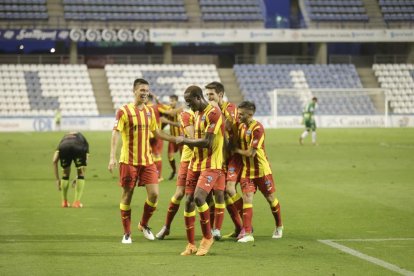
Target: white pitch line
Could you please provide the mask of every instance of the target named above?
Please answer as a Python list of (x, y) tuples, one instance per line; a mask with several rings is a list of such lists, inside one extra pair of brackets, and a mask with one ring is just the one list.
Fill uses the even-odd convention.
[(332, 241), (350, 241), (367, 242), (373, 242), (390, 241), (407, 241), (414, 240), (414, 238), (378, 238), (376, 239), (339, 239), (329, 240)]
[[(414, 272), (407, 270), (401, 268), (390, 263), (384, 261), (380, 259), (367, 255), (355, 250), (345, 246), (337, 243), (332, 240), (317, 240), (320, 242), (337, 249), (356, 257), (360, 258), (367, 261), (402, 275), (410, 276), (414, 276)], [(405, 239), (374, 239), (371, 241), (399, 240), (407, 240)], [(345, 241), (358, 241), (358, 239), (354, 239), (356, 240), (342, 240)], [(360, 239), (362, 240), (360, 241), (368, 241), (366, 240)]]

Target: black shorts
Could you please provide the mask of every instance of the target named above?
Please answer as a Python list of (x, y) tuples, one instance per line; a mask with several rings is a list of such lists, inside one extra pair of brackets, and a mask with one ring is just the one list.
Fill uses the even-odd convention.
[(76, 144), (64, 144), (59, 146), (59, 155), (60, 163), (62, 168), (66, 168), (71, 166), (72, 160), (77, 168), (84, 166), (87, 166), (87, 151), (86, 151), (84, 146)]

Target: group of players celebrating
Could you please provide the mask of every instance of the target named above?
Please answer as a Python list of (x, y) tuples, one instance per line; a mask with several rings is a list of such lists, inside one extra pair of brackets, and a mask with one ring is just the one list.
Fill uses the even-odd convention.
[[(122, 138), (122, 147), (119, 162), (120, 184), (123, 190), (120, 205), (121, 215), (124, 232), (122, 243), (132, 243), (131, 232), (131, 200), (135, 186), (146, 186), (147, 196), (138, 228), (148, 240), (163, 239), (170, 234), (170, 226), (179, 208), (181, 200), (185, 197), (184, 217), (187, 241), (187, 245), (181, 255), (192, 255), (203, 256), (207, 254), (215, 240), (220, 240), (225, 209), (227, 209), (234, 224), (234, 232), (229, 235), (242, 243), (254, 241), (252, 224), (253, 212), (253, 197), (257, 189), (264, 195), (269, 204), (275, 223), (275, 229), (271, 237), (277, 239), (282, 237), (283, 227), (279, 202), (275, 195), (275, 186), (270, 165), (267, 158), (264, 145), (265, 133), (262, 124), (252, 118), (257, 108), (253, 102), (244, 101), (237, 106), (223, 100), (224, 88), (220, 82), (213, 82), (205, 86), (207, 99), (204, 97), (202, 88), (192, 85), (185, 90), (184, 97), (187, 108), (183, 109), (176, 106), (178, 98), (174, 96), (170, 97), (171, 108), (164, 109), (153, 94), (149, 93), (149, 83), (143, 79), (135, 79), (133, 87), (135, 101), (121, 107), (117, 112), (112, 135), (110, 159), (108, 168), (111, 173), (118, 163), (116, 150), (120, 135)], [(159, 190), (158, 184), (161, 179), (161, 150), (162, 140), (168, 140), (169, 162), (176, 164), (173, 158), (176, 151), (181, 151), (181, 160), (177, 175), (176, 190), (170, 201), (164, 225), (160, 231), (154, 236), (149, 227), (148, 223), (157, 205)], [(196, 210), (198, 211), (203, 238), (197, 248), (195, 240), (195, 230)], [(170, 135), (161, 130), (162, 122), (170, 124)], [(240, 183), (242, 195), (237, 192), (236, 183)], [(171, 180), (176, 173), (175, 167), (172, 168)], [(160, 114), (167, 114), (170, 118), (164, 119)]]

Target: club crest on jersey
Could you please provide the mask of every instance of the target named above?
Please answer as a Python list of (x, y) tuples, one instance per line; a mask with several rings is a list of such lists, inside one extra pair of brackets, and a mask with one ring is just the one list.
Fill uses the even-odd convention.
[(215, 123), (211, 123), (213, 124), (210, 124), (210, 128), (214, 128), (215, 127)]
[(250, 129), (246, 131), (246, 135), (250, 136), (252, 132)]
[(204, 114), (201, 118), (201, 121), (205, 121), (206, 117)]
[(213, 178), (212, 176), (207, 176), (207, 183), (211, 183), (212, 182)]
[(235, 167), (229, 167), (228, 170), (229, 173), (235, 173)]
[(147, 117), (151, 117), (151, 112), (147, 112)]

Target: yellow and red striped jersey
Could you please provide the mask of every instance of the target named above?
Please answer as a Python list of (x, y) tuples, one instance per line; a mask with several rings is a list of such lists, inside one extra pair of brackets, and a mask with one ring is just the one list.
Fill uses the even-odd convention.
[[(180, 135), (180, 127), (172, 125), (170, 125), (170, 135), (171, 135), (175, 137)], [(172, 116), (168, 116), (168, 119), (171, 121), (176, 123), (179, 122), (179, 114), (177, 113), (176, 115)]]
[[(235, 141), (232, 143), (238, 143), (235, 139), (237, 132), (237, 127), (235, 130), (233, 127), (237, 120), (238, 111), (237, 106), (233, 103), (223, 101), (221, 105), (219, 105), (223, 115), (225, 119), (225, 136), (228, 141)], [(231, 157), (231, 153), (226, 150), (224, 150), (224, 159), (227, 160)]]
[(195, 139), (200, 139), (205, 137), (207, 132), (215, 135), (215, 136), (212, 148), (204, 148), (194, 147), (193, 153), (193, 157), (189, 166), (192, 171), (201, 171), (207, 169), (223, 169), (223, 157), (224, 135), (224, 125), (222, 113), (219, 108), (208, 104), (206, 108), (201, 112), (198, 113), (195, 118)]
[(153, 108), (144, 105), (142, 109), (138, 109), (133, 103), (131, 103), (121, 107), (117, 112), (115, 125), (113, 129), (121, 132), (123, 142), (119, 162), (132, 165), (151, 165), (153, 162), (149, 140), (150, 140), (150, 133), (158, 128), (156, 117)]
[[(186, 132), (185, 128), (188, 126), (194, 125), (194, 123), (195, 115), (193, 111), (189, 109), (190, 110), (185, 110), (180, 113), (179, 116), (180, 126), (181, 124), (180, 131), (180, 135), (186, 137), (190, 137), (190, 135)], [(181, 162), (186, 162), (191, 160), (193, 155), (193, 150), (185, 144), (183, 147), (181, 158)]]
[(220, 106), (220, 108), (226, 120), (228, 120), (232, 122), (236, 121), (236, 120), (238, 113), (237, 107), (234, 103), (226, 102), (224, 100)]
[(242, 178), (248, 178), (252, 179), (268, 175), (272, 173), (265, 151), (265, 147), (264, 143), (265, 139), (265, 134), (263, 125), (260, 122), (253, 120), (249, 126), (242, 123), (238, 125), (238, 133), (239, 145), (242, 150), (246, 150), (252, 148), (256, 150), (256, 153), (254, 157), (250, 157), (242, 156), (243, 162)]

